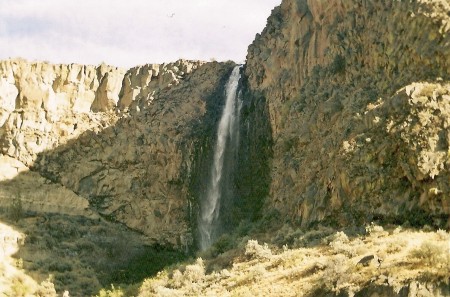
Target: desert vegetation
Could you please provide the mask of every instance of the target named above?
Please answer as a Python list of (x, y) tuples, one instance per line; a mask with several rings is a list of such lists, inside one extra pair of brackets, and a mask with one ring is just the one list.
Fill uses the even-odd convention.
[[(337, 229), (319, 225), (311, 229), (297, 228), (285, 223), (267, 232), (261, 232), (270, 221), (263, 220), (258, 223), (241, 225), (235, 232), (223, 236), (209, 249), (192, 256), (191, 260), (175, 259), (172, 265), (155, 269), (155, 259), (142, 260), (142, 254), (138, 261), (129, 261), (126, 268), (110, 256), (121, 256), (119, 251), (112, 251), (95, 241), (83, 240), (82, 236), (77, 240), (57, 232), (75, 232), (66, 225), (52, 232), (50, 227), (46, 230), (48, 238), (39, 232), (35, 234), (20, 232), (2, 223), (1, 235), (8, 240), (2, 242), (3, 260), (0, 265), (1, 286), (8, 286), (7, 296), (61, 296), (66, 293), (72, 296), (118, 297), (181, 296), (315, 296), (364, 294), (368, 292), (380, 292), (386, 296), (410, 289), (414, 286), (424, 288), (436, 296), (447, 294), (450, 257), (449, 249), (450, 233), (440, 229), (436, 230), (428, 226), (418, 229), (407, 226), (369, 224), (364, 228)], [(116, 234), (117, 249), (133, 251), (130, 245), (130, 237), (124, 238)], [(103, 226), (92, 225), (89, 229), (99, 237), (110, 231)], [(155, 275), (149, 278), (128, 278), (125, 273)], [(26, 213), (20, 222), (31, 224), (33, 217)], [(76, 260), (64, 255), (62, 251), (68, 252), (78, 252)], [(55, 216), (56, 225), (63, 225), (62, 217)], [(108, 273), (108, 279), (96, 270), (97, 267)], [(58, 243), (49, 240), (50, 236), (57, 238)], [(98, 260), (97, 265), (92, 262), (94, 257)], [(69, 239), (73, 241), (73, 248), (68, 243)], [(83, 227), (76, 231), (83, 233)]]
[[(116, 291), (122, 284), (130, 290), (133, 284), (138, 283), (146, 277), (154, 274), (168, 264), (181, 261), (185, 257), (182, 252), (161, 246), (144, 245), (140, 235), (129, 230), (125, 227), (110, 223), (100, 218), (90, 218), (55, 214), (37, 215), (18, 208), (19, 202), (13, 199), (12, 206), (1, 210), (0, 215), (0, 222), (4, 227), (5, 232), (0, 232), (0, 255), (4, 257), (5, 261), (0, 267), (0, 271), (4, 277), (7, 270), (14, 271), (9, 281), (10, 283), (9, 296), (51, 296), (50, 291), (60, 294), (67, 290), (71, 296), (92, 296), (98, 293), (103, 294), (109, 294), (108, 290)], [(110, 288), (110, 284), (115, 284), (118, 288), (99, 290), (103, 288)]]
[[(351, 296), (363, 290), (371, 290), (381, 292), (386, 289), (397, 293), (406, 288), (411, 287), (415, 280), (427, 285), (432, 294), (443, 293), (448, 285), (449, 250), (450, 234), (444, 230), (426, 231), (398, 226), (383, 227), (372, 224), (361, 230), (343, 230), (337, 231), (330, 228), (320, 227), (308, 231), (296, 230), (288, 226), (281, 228), (274, 237), (265, 243), (246, 237), (241, 238), (231, 250), (225, 251), (210, 260), (199, 258), (183, 265), (174, 266), (161, 271), (154, 277), (145, 280), (140, 288), (138, 296), (144, 297), (151, 296), (321, 296), (327, 293), (334, 294), (345, 293)], [(219, 262), (226, 263), (220, 268)], [(207, 256), (208, 252), (202, 253)]]

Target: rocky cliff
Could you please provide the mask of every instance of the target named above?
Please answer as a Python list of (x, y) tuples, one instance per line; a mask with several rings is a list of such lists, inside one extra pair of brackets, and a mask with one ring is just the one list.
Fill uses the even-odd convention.
[[(29, 180), (33, 175), (27, 172), (21, 162), (43, 177), (44, 188), (50, 183), (63, 186), (57, 193), (66, 193), (67, 204), (62, 200), (25, 191), (24, 206), (29, 210), (41, 212), (54, 212), (59, 209), (64, 213), (95, 215), (99, 214), (110, 220), (123, 223), (130, 228), (144, 233), (151, 242), (179, 247), (193, 245), (192, 225), (195, 208), (192, 197), (202, 190), (198, 179), (213, 142), (216, 124), (223, 102), (223, 88), (234, 63), (208, 63), (180, 60), (174, 63), (160, 65), (150, 64), (125, 70), (108, 66), (56, 65), (45, 63), (31, 63), (21, 60), (11, 60), (0, 63), (1, 82), (0, 95), (1, 110), (0, 137), (4, 167), (12, 170), (17, 167), (11, 178), (2, 178), (1, 205), (7, 206), (11, 198), (17, 197), (17, 184), (8, 180)], [(32, 201), (34, 196), (38, 201)]]
[[(170, 274), (158, 273), (159, 280), (143, 284), (142, 294), (169, 285), (164, 294), (182, 288), (180, 277), (186, 277), (186, 292), (196, 295), (211, 289), (212, 294), (229, 294), (228, 289), (244, 294), (251, 294), (244, 284), (258, 284), (254, 292), (268, 289), (271, 295), (275, 283), (280, 296), (298, 292), (310, 292), (308, 296), (334, 296), (341, 290), (358, 295), (420, 296), (446, 294), (447, 274), (445, 270), (448, 235), (445, 231), (412, 233), (389, 225), (429, 226), (422, 229), (450, 228), (450, 3), (446, 0), (395, 1), (333, 0), (284, 0), (273, 12), (264, 30), (250, 46), (240, 85), (242, 102), (236, 172), (227, 174), (227, 185), (232, 185), (232, 197), (221, 205), (223, 230), (231, 231), (242, 221), (260, 221), (255, 224), (242, 224), (235, 233), (221, 238), (205, 255), (220, 256), (209, 265), (232, 265), (226, 258), (240, 253), (229, 251), (237, 237), (249, 233), (284, 248), (273, 254), (269, 247), (250, 240), (239, 260), (250, 260), (257, 268), (245, 268), (248, 264), (235, 262), (231, 271), (214, 272), (203, 280), (205, 271), (201, 259)], [(71, 295), (90, 295), (106, 284), (140, 281), (145, 273), (154, 273), (194, 246), (199, 200), (207, 190), (218, 121), (223, 108), (225, 84), (235, 64), (178, 60), (174, 63), (144, 65), (127, 70), (109, 66), (58, 65), (20, 60), (0, 61), (0, 215), (30, 235), (18, 255), (24, 259), (24, 268), (35, 275), (55, 273), (58, 292), (70, 284)], [(364, 265), (363, 259), (375, 259), (385, 258), (375, 267)], [(276, 234), (266, 231), (274, 225), (280, 227)], [(262, 264), (247, 257), (256, 254)], [(374, 222), (387, 225), (387, 229), (369, 223)], [(247, 236), (238, 244), (240, 250)], [(285, 285), (296, 279), (291, 288)], [(73, 264), (74, 255), (80, 260)], [(231, 277), (234, 273), (245, 278)]]
[(183, 82), (165, 91), (149, 106), (138, 114), (121, 118), (114, 126), (109, 127), (98, 133), (87, 131), (74, 142), (40, 155), (34, 167), (43, 175), (53, 181), (61, 184), (89, 200), (91, 206), (105, 216), (113, 220), (125, 223), (128, 227), (142, 232), (158, 243), (179, 246), (191, 245), (193, 238), (190, 222), (193, 218), (194, 207), (192, 197), (198, 190), (193, 188), (192, 181), (197, 172), (203, 169), (197, 167), (198, 159), (207, 156), (219, 113), (223, 95), (223, 87), (234, 64), (210, 63), (200, 67)]
[[(246, 145), (272, 158), (267, 161), (253, 158), (260, 169), (265, 167), (269, 170), (264, 211), (275, 208), (290, 222), (307, 226), (322, 223), (340, 226), (367, 223), (374, 220), (422, 225), (449, 226), (450, 200), (450, 121), (450, 3), (444, 0), (422, 1), (352, 1), (348, 0), (324, 1), (286, 0), (274, 9), (264, 30), (249, 47), (245, 68), (246, 106), (244, 117), (256, 127), (265, 127), (266, 123), (271, 123), (261, 133), (259, 142)], [(259, 144), (273, 142), (272, 150), (260, 149)]]
[[(419, 1), (415, 3), (391, 1), (320, 1), (286, 0), (272, 12), (265, 29), (249, 47), (242, 83), (243, 99), (241, 137), (238, 172), (234, 178), (236, 197), (227, 219), (232, 226), (242, 219), (255, 219), (273, 209), (284, 215), (288, 221), (306, 226), (321, 222), (339, 226), (365, 223), (375, 220), (444, 226), (449, 215), (449, 96), (450, 26), (448, 1)], [(57, 65), (10, 60), (0, 62), (0, 147), (4, 155), (15, 158), (52, 181), (61, 184), (89, 202), (89, 206), (104, 215), (150, 235), (155, 239), (178, 244), (190, 242), (187, 225), (196, 212), (198, 194), (203, 191), (211, 155), (224, 82), (232, 65), (182, 60), (164, 65), (149, 64), (127, 70), (108, 66)]]
[(163, 90), (179, 84), (183, 77), (197, 68), (203, 62), (180, 60), (174, 63), (164, 64), (150, 64), (137, 67), (127, 70), (102, 64), (98, 66), (91, 66), (73, 64), (67, 65), (58, 65), (42, 62), (28, 62), (22, 59), (0, 61), (0, 147), (3, 154), (16, 158), (29, 166), (34, 162), (38, 153), (54, 148), (65, 143), (70, 139), (76, 138), (86, 130), (99, 131), (115, 123), (119, 117), (118, 112), (126, 110), (135, 111), (152, 101)]

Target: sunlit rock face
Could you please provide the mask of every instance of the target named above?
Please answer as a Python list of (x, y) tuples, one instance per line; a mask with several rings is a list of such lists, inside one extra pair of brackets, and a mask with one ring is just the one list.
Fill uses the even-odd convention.
[(115, 123), (122, 112), (133, 108), (133, 112), (149, 104), (160, 92), (180, 83), (184, 77), (204, 63), (199, 61), (180, 60), (173, 63), (163, 64), (151, 64), (140, 66), (127, 70), (103, 64), (96, 66), (72, 64), (68, 65), (52, 64), (45, 62), (30, 62), (19, 59), (0, 61), (0, 148), (2, 153), (18, 159), (28, 165), (32, 164), (38, 153), (54, 148), (78, 136), (86, 130), (99, 131)]
[[(404, 222), (409, 220), (410, 224), (448, 226), (450, 187), (449, 115), (450, 109), (450, 6), (448, 1), (327, 1), (285, 0), (272, 13), (264, 30), (249, 47), (245, 69), (245, 78), (248, 96), (244, 97), (248, 117), (259, 122), (253, 126), (258, 127), (271, 123), (264, 137), (273, 142), (272, 157), (267, 164), (270, 173), (265, 210), (275, 208), (289, 221), (306, 226), (317, 223), (326, 223), (336, 225), (360, 224), (376, 220), (387, 222)], [(267, 115), (261, 118), (261, 111)]]
[[(96, 93), (102, 78), (106, 73), (113, 72), (119, 75), (125, 71), (117, 68), (104, 65), (97, 67), (72, 64), (68, 65), (56, 65), (38, 62), (34, 63), (16, 59), (0, 62), (0, 144), (2, 153), (18, 159), (28, 165), (32, 164), (37, 154), (65, 142), (70, 138), (87, 129), (92, 129), (97, 126), (101, 126), (102, 116), (90, 113), (91, 107), (96, 97)], [(104, 125), (114, 120), (114, 115), (103, 117)]]

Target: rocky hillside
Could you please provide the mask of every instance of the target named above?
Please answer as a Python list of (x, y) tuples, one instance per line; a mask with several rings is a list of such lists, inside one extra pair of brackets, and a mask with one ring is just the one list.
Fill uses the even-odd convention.
[[(264, 211), (275, 209), (289, 222), (306, 226), (322, 223), (338, 226), (359, 225), (376, 220), (386, 223), (403, 223), (407, 221), (414, 225), (449, 226), (450, 200), (450, 4), (447, 0), (416, 1), (327, 1), (285, 0), (272, 13), (264, 30), (249, 47), (245, 72), (247, 90), (245, 116), (256, 127), (267, 127), (259, 142), (248, 145), (254, 149), (272, 157), (266, 162), (255, 158), (260, 168), (267, 167), (270, 173), (257, 187), (263, 188), (268, 179)], [(273, 144), (271, 153), (257, 148), (264, 142)]]
[[(449, 233), (441, 229), (436, 232), (408, 230), (399, 227), (385, 231), (381, 226), (371, 225), (366, 230), (366, 234), (348, 235), (348, 231), (333, 232), (331, 228), (321, 228), (307, 232), (287, 228), (278, 232), (276, 238), (287, 236), (294, 240), (280, 248), (269, 244), (247, 239), (239, 243), (237, 249), (226, 252), (209, 261), (199, 258), (195, 261), (167, 268), (156, 276), (145, 280), (136, 296), (142, 297), (165, 296), (281, 296), (330, 297), (334, 296), (353, 297), (440, 297), (449, 296), (448, 275), (447, 266)], [(127, 292), (118, 288), (114, 293)], [(225, 263), (229, 264), (220, 268)]]

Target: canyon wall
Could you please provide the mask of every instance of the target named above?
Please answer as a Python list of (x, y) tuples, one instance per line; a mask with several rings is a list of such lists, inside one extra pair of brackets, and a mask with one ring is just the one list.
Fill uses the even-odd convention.
[[(4, 160), (17, 159), (5, 163), (4, 168), (17, 166), (17, 171), (1, 183), (2, 205), (8, 205), (8, 200), (17, 196), (19, 190), (13, 180), (28, 180), (37, 173), (41, 176), (35, 178), (43, 184), (59, 185), (62, 189), (54, 193), (66, 193), (67, 205), (62, 197), (35, 195), (22, 189), (21, 196), (27, 210), (41, 212), (59, 210), (69, 214), (72, 208), (74, 215), (87, 214), (91, 217), (100, 215), (108, 220), (121, 223), (146, 235), (149, 242), (183, 248), (193, 245), (193, 232), (197, 207), (194, 198), (202, 189), (199, 172), (205, 171), (207, 157), (214, 142), (215, 129), (224, 100), (224, 85), (235, 63), (209, 63), (180, 60), (174, 63), (158, 65), (150, 64), (125, 70), (108, 66), (56, 65), (45, 63), (32, 63), (21, 60), (9, 60), (1, 63), (1, 83), (0, 94), (1, 108), (0, 142)], [(26, 167), (20, 164), (24, 164), (36, 173), (26, 173)], [(75, 205), (72, 201), (82, 201)]]
[[(323, 1), (285, 0), (272, 13), (264, 30), (249, 47), (241, 85), (243, 102), (241, 118), (239, 160), (233, 182), (235, 195), (226, 218), (230, 226), (276, 212), (292, 223), (307, 226), (322, 223), (339, 226), (358, 225), (375, 221), (421, 225), (448, 226), (450, 186), (449, 116), (450, 112), (450, 4), (443, 0), (408, 2), (400, 1)], [(0, 148), (3, 155), (21, 162), (51, 182), (72, 191), (91, 211), (144, 233), (155, 242), (181, 246), (192, 245), (199, 198), (205, 191), (205, 181), (208, 177), (218, 118), (223, 106), (223, 88), (234, 63), (209, 63), (182, 60), (167, 64), (148, 64), (127, 70), (109, 66), (58, 65), (20, 60), (0, 61)]]
[(252, 149), (272, 158), (265, 163), (255, 156), (254, 161), (269, 169), (269, 183), (263, 213), (275, 208), (287, 221), (305, 226), (322, 223), (340, 226), (369, 223), (373, 220), (388, 223), (403, 223), (407, 221), (414, 225), (449, 226), (450, 176), (450, 121), (450, 3), (444, 0), (422, 1), (358, 1), (342, 0), (324, 1), (284, 0), (280, 6), (274, 9), (263, 32), (258, 34), (248, 50), (244, 82), (247, 94), (244, 98), (247, 106), (243, 118), (252, 121), (254, 127), (265, 127), (266, 123), (270, 123), (258, 144), (274, 142), (271, 151), (259, 148), (257, 143), (247, 143)]
[(161, 92), (147, 108), (132, 116), (124, 116), (114, 125), (99, 132), (87, 131), (78, 137), (76, 141), (39, 155), (33, 168), (52, 181), (59, 183), (88, 199), (91, 206), (104, 216), (112, 220), (124, 223), (130, 228), (140, 231), (157, 243), (185, 247), (193, 244), (193, 230), (190, 224), (195, 218), (195, 206), (193, 198), (200, 189), (194, 189), (192, 182), (193, 178), (202, 167), (197, 167), (198, 160), (207, 155), (211, 146), (207, 144), (213, 137), (223, 101), (223, 88), (234, 64), (209, 63), (200, 67), (185, 80), (178, 85)]

